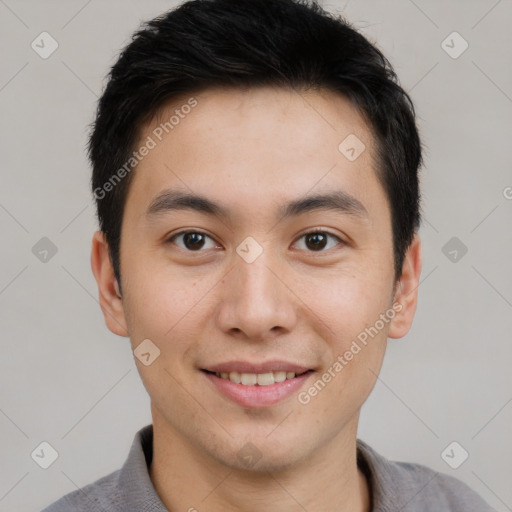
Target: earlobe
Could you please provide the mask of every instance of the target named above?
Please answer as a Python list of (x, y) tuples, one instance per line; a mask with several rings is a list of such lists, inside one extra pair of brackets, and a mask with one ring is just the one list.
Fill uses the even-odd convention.
[(396, 313), (390, 324), (388, 333), (388, 337), (393, 338), (400, 338), (406, 335), (412, 324), (417, 305), (419, 280), (420, 278), (422, 264), (421, 249), (421, 242), (418, 234), (415, 235), (405, 255), (400, 278), (399, 283), (397, 284), (393, 306)]
[(91, 253), (91, 267), (98, 286), (99, 297), (99, 301), (105, 320), (105, 322), (110, 331), (120, 336), (128, 337), (128, 331), (122, 302), (118, 284), (115, 277), (108, 249), (108, 245), (103, 231), (98, 231), (93, 234)]

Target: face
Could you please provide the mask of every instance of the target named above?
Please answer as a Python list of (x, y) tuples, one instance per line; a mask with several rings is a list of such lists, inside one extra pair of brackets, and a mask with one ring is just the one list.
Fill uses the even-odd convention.
[[(355, 437), (359, 410), (375, 384), (389, 337), (400, 337), (408, 331), (417, 299), (413, 289), (419, 275), (419, 242), (416, 238), (405, 260), (402, 288), (395, 288), (391, 223), (389, 203), (375, 172), (374, 141), (366, 124), (346, 99), (328, 91), (302, 92), (262, 87), (248, 90), (211, 89), (194, 95), (194, 108), (183, 108), (190, 96), (174, 101), (143, 127), (139, 147), (151, 140), (155, 143), (137, 166), (125, 205), (121, 242), (122, 303), (112, 292), (113, 275), (98, 232), (93, 247), (93, 268), (102, 292), (101, 304), (110, 330), (130, 338), (134, 350), (144, 341), (145, 364), (137, 358), (136, 363), (151, 400), (154, 423), (199, 450), (205, 456), (231, 467), (245, 467), (239, 451), (250, 441), (262, 456), (259, 469), (272, 470), (293, 466), (336, 443)], [(169, 120), (178, 108), (179, 120), (167, 134), (159, 124)]]

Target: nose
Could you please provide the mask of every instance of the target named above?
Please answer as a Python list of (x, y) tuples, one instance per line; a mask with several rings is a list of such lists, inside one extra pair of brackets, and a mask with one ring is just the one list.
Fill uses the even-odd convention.
[(269, 341), (284, 334), (292, 331), (297, 321), (297, 299), (286, 283), (282, 272), (276, 264), (270, 261), (264, 251), (254, 262), (250, 263), (240, 259), (222, 282), (221, 298), (216, 311), (216, 320), (220, 329), (231, 336), (235, 336), (242, 340), (257, 342)]

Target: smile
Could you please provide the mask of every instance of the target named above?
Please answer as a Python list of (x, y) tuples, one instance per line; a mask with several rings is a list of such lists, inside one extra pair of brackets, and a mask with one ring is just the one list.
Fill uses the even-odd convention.
[(292, 379), (296, 377), (296, 373), (291, 371), (288, 372), (284, 371), (277, 371), (275, 372), (270, 372), (257, 374), (253, 373), (228, 372), (216, 372), (215, 376), (229, 380), (237, 384), (241, 384), (247, 386), (252, 386), (256, 385), (261, 386), (266, 386)]
[(208, 370), (204, 369), (201, 372), (206, 378), (215, 392), (245, 408), (255, 408), (266, 407), (276, 404), (297, 393), (314, 372), (313, 370), (285, 364), (277, 364), (271, 370), (271, 365), (256, 365), (242, 364), (234, 365), (222, 365)]

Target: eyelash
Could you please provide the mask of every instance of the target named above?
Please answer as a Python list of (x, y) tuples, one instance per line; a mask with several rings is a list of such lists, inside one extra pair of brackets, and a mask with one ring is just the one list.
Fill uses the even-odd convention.
[[(333, 238), (337, 241), (339, 245), (347, 245), (344, 241), (336, 235), (328, 231), (319, 229), (315, 229), (304, 233), (299, 236), (297, 240), (301, 239), (308, 235), (315, 234), (325, 234)], [(177, 233), (171, 236), (167, 241), (167, 243), (174, 243), (174, 240), (180, 236), (192, 233), (195, 233), (203, 235), (213, 240), (211, 236), (199, 230), (193, 229), (195, 230), (184, 230)], [(194, 251), (186, 249), (179, 248), (183, 250), (190, 253), (196, 253), (205, 252), (205, 250), (199, 249), (201, 250)], [(313, 253), (325, 253), (333, 249), (332, 247), (331, 249), (316, 251), (306, 251)]]

